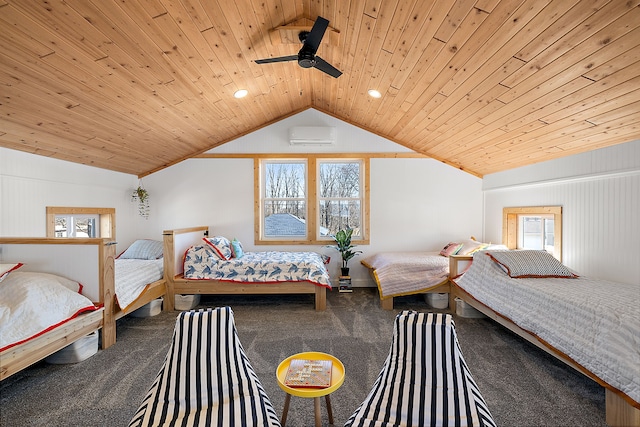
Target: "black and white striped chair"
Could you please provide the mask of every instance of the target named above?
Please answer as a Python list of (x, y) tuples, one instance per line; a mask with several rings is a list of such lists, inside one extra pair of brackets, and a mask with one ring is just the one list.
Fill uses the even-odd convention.
[(345, 424), (345, 427), (358, 426), (380, 427), (391, 426), (496, 426), (462, 356), (451, 315), (445, 314), (404, 311), (396, 316), (390, 352), (380, 373), (367, 397)]
[(136, 426), (281, 426), (276, 413), (264, 389), (251, 366), (238, 337), (231, 308), (225, 307), (214, 309), (183, 312), (177, 317), (172, 343), (161, 369), (138, 410), (129, 425)]

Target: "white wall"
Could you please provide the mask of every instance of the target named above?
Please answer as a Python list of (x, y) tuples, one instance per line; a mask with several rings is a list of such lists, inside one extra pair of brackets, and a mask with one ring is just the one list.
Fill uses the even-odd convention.
[[(563, 261), (582, 274), (630, 283), (640, 282), (640, 140), (629, 143), (490, 175), (481, 180), (431, 159), (373, 159), (371, 163), (371, 244), (361, 248), (366, 255), (386, 250), (437, 250), (447, 242), (473, 235), (484, 241), (501, 242), (502, 208), (508, 206), (562, 205), (564, 210)], [(45, 206), (116, 207), (118, 250), (122, 250), (137, 238), (161, 238), (162, 230), (208, 224), (215, 233), (239, 239), (252, 250), (265, 249), (253, 246), (253, 162), (249, 159), (191, 159), (144, 178), (144, 184), (151, 194), (151, 216), (148, 221), (139, 217), (129, 195), (138, 184), (137, 177), (7, 149), (0, 147), (0, 235), (44, 237), (46, 233)], [(327, 152), (391, 152), (407, 150), (391, 142), (314, 110), (307, 111), (238, 139), (212, 151), (232, 153), (307, 151), (306, 147), (290, 147), (287, 140), (288, 128), (292, 126), (337, 126), (338, 145), (320, 148)], [(355, 285), (372, 285), (367, 273), (359, 264), (360, 255), (351, 264)], [(337, 254), (326, 248), (311, 247), (332, 256), (332, 273), (337, 270)]]
[(105, 170), (4, 148), (0, 148), (0, 236), (46, 237), (46, 206), (82, 207), (107, 207), (116, 209), (116, 239), (118, 243), (118, 250), (123, 250), (137, 237), (150, 237), (139, 233), (145, 220), (139, 217), (136, 209), (130, 198), (132, 191), (138, 184), (138, 179), (134, 176)]
[[(480, 179), (431, 159), (377, 159), (371, 160), (371, 244), (356, 248), (365, 251), (349, 263), (354, 286), (373, 286), (367, 270), (358, 262), (364, 256), (382, 251), (423, 250), (438, 250), (451, 240), (466, 238), (472, 235), (482, 239), (482, 196)], [(152, 193), (153, 205), (147, 233), (155, 235), (167, 229), (204, 225), (209, 226), (212, 233), (239, 239), (248, 250), (282, 249), (287, 250), (314, 250), (331, 256), (330, 274), (337, 278), (339, 254), (328, 248), (316, 246), (254, 246), (253, 159), (192, 159), (145, 177), (145, 187)], [(400, 152), (408, 149), (314, 110), (306, 111), (231, 142), (211, 151), (217, 153), (252, 153), (309, 152), (310, 147), (290, 147), (288, 140), (288, 128), (294, 126), (335, 126), (337, 130), (337, 145), (313, 149), (313, 152)]]
[(627, 283), (640, 284), (640, 140), (628, 143), (485, 176), (483, 182), (484, 197), (485, 239), (500, 240), (502, 231), (502, 207), (558, 205), (563, 206), (563, 262), (583, 275)]

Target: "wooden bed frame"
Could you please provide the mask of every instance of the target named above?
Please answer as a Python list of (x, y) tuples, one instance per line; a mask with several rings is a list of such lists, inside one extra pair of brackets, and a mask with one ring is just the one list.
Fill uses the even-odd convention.
[[(369, 273), (377, 288), (380, 295), (380, 307), (385, 310), (394, 310), (394, 297), (399, 297), (409, 295), (413, 295), (419, 293), (450, 293), (450, 281), (445, 279), (445, 281), (426, 290), (423, 290), (419, 292), (413, 292), (401, 295), (391, 296), (383, 298), (380, 293), (380, 288), (377, 283), (377, 279), (374, 272), (374, 269), (367, 267)], [(450, 299), (449, 307), (453, 307)]]
[(606, 423), (612, 427), (640, 427), (640, 408), (634, 407), (628, 399), (617, 391), (611, 389), (592, 373), (576, 363), (564, 354), (547, 345), (536, 336), (521, 328), (514, 323), (478, 301), (465, 291), (456, 285), (453, 281), (460, 273), (460, 267), (462, 263), (468, 264), (473, 261), (473, 256), (465, 255), (451, 255), (450, 260), (450, 266), (449, 275), (451, 283), (450, 304), (454, 303), (456, 297), (460, 299), (498, 323), (561, 361), (605, 387)]
[[(417, 293), (408, 293), (408, 294), (399, 295), (387, 297), (384, 298), (380, 295), (380, 307), (385, 310), (394, 310), (394, 298), (409, 295), (413, 295)], [(450, 281), (446, 280), (446, 281), (427, 290), (420, 291), (419, 293), (450, 293)], [(373, 273), (370, 269), (370, 273), (375, 283), (375, 278)], [(450, 300), (449, 307), (452, 307)]]
[(105, 238), (0, 238), (3, 260), (24, 263), (23, 271), (49, 272), (71, 278), (83, 284), (83, 294), (90, 298), (96, 305), (101, 306), (100, 310), (81, 315), (59, 327), (29, 341), (6, 350), (0, 354), (0, 381), (61, 349), (92, 332), (101, 329), (101, 348), (105, 349), (116, 343), (116, 320), (166, 293), (165, 278), (151, 284), (146, 291), (125, 311), (121, 310), (115, 302), (115, 276), (114, 261), (116, 256), (114, 240)]
[(321, 311), (326, 309), (326, 288), (307, 282), (284, 282), (271, 284), (258, 284), (232, 283), (215, 280), (193, 280), (185, 279), (183, 275), (183, 257), (187, 249), (193, 245), (202, 243), (202, 238), (208, 235), (209, 229), (205, 226), (187, 228), (163, 231), (164, 243), (164, 274), (167, 289), (164, 307), (168, 310), (173, 310), (175, 295), (180, 294), (232, 295), (243, 294), (313, 294), (315, 298), (315, 310)]

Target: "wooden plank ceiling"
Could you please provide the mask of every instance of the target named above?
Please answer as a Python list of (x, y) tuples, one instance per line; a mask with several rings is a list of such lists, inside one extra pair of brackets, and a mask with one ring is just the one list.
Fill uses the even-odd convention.
[[(0, 0), (0, 146), (143, 176), (311, 107), (479, 176), (545, 160), (638, 139), (640, 135), (640, 0), (122, 0)], [(328, 18), (330, 25), (317, 54), (345, 73), (336, 80), (315, 69), (303, 69), (294, 62), (258, 65), (256, 59), (296, 54), (301, 46), (296, 36), (301, 28), (309, 28), (317, 16)], [(237, 88), (249, 90), (244, 100), (232, 97)], [(367, 96), (368, 88), (382, 92), (380, 100)]]

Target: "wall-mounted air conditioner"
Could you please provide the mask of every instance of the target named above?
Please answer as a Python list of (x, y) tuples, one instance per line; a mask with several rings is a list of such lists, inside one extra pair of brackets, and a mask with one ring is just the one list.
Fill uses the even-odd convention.
[(336, 139), (336, 127), (293, 127), (289, 129), (289, 139), (291, 145), (325, 145), (334, 144)]

